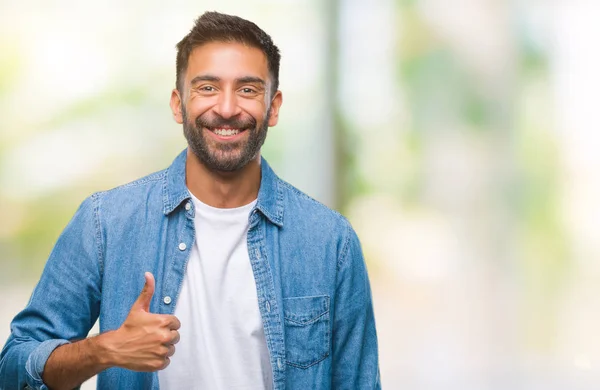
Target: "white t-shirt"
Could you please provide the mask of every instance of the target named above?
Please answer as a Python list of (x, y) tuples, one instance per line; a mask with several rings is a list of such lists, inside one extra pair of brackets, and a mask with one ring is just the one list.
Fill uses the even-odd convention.
[(168, 367), (159, 373), (160, 390), (189, 389), (229, 389), (260, 390), (272, 388), (272, 372), (259, 308), (255, 281), (247, 250), (248, 217), (257, 201), (241, 207), (230, 209), (221, 209), (208, 206), (192, 196), (195, 209), (195, 230), (196, 240), (190, 254), (181, 290), (174, 313), (181, 322), (180, 341)]

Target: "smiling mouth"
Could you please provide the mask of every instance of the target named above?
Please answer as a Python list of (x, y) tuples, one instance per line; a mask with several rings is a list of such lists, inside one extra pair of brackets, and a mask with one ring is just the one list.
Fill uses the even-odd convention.
[(220, 137), (233, 137), (247, 130), (245, 129), (229, 128), (206, 128), (210, 131), (216, 135)]

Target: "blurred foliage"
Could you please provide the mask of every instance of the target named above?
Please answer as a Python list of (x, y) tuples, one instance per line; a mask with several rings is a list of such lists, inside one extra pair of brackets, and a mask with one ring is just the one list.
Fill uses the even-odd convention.
[[(540, 91), (537, 86), (547, 84), (548, 70), (547, 54), (522, 32), (511, 38), (517, 43), (515, 70), (519, 80), (507, 79), (507, 83), (517, 83), (521, 88), (506, 95), (488, 89), (454, 50), (449, 41), (429, 25), (416, 0), (398, 0), (396, 18), (398, 22), (397, 57), (397, 84), (406, 99), (406, 111), (410, 113), (392, 150), (400, 151), (394, 155), (379, 155), (384, 165), (400, 167), (393, 181), (389, 176), (366, 173), (358, 156), (368, 147), (355, 134), (352, 121), (344, 116), (334, 107), (333, 119), (339, 132), (336, 136), (336, 155), (338, 208), (344, 212), (351, 201), (385, 189), (405, 205), (429, 208), (439, 207), (426, 194), (430, 184), (427, 179), (427, 148), (433, 139), (446, 133), (461, 132), (462, 139), (481, 139), (484, 145), (510, 145), (510, 153), (501, 164), (507, 177), (501, 178), (488, 190), (499, 194), (490, 196), (491, 207), (501, 206), (521, 233), (524, 280), (536, 278), (543, 273), (543, 291), (555, 289), (564, 273), (567, 247), (557, 212), (557, 151), (544, 118), (532, 116), (525, 106), (532, 96), (548, 104), (547, 90)], [(0, 210), (14, 207), (23, 218), (16, 228), (0, 237), (0, 267), (19, 267), (18, 275), (37, 275), (54, 241), (80, 201), (91, 192), (113, 186), (167, 165), (171, 157), (164, 151), (152, 166), (136, 166), (136, 158), (107, 158), (103, 167), (89, 175), (96, 178), (54, 190), (37, 199), (21, 201), (0, 196)], [(30, 127), (25, 132), (50, 132), (81, 121), (105, 121), (107, 115), (125, 107), (149, 118), (141, 118), (140, 126), (148, 127), (148, 134), (160, 139), (159, 145), (169, 145), (165, 150), (174, 152), (183, 146), (181, 134), (161, 138), (153, 134), (164, 130), (153, 126), (156, 116), (141, 114), (163, 110), (168, 99), (157, 98), (156, 86), (172, 75), (158, 74), (141, 81), (108, 86), (87, 98), (77, 100), (40, 122), (25, 124), (12, 118), (12, 123)], [(25, 60), (15, 45), (3, 40), (1, 48), (6, 55), (0, 57), (0, 101), (7, 101), (18, 88), (19, 73)], [(263, 151), (273, 165), (278, 166), (284, 159), (286, 132), (281, 128), (271, 129)], [(0, 142), (0, 152), (3, 156), (12, 148), (26, 141), (3, 132)], [(140, 146), (133, 153), (147, 157), (157, 150), (147, 150)], [(330, 65), (334, 74), (339, 65), (335, 52)], [(507, 100), (515, 100), (513, 111), (506, 112)], [(105, 129), (116, 136), (126, 129)], [(337, 21), (330, 20), (334, 36)], [(129, 165), (125, 171), (120, 170), (124, 161)], [(329, 89), (337, 89), (335, 79)], [(8, 160), (0, 159), (0, 165)]]
[[(568, 372), (574, 359), (581, 366), (592, 365), (594, 321), (589, 321), (589, 286), (575, 278), (579, 261), (593, 263), (593, 259), (580, 259), (593, 232), (575, 246), (570, 218), (577, 197), (568, 192), (571, 178), (565, 179), (566, 151), (573, 151), (557, 133), (556, 57), (571, 51), (555, 51), (556, 9), (541, 2), (480, 2), (474, 0), (453, 4), (420, 0), (307, 2), (231, 2), (231, 11), (247, 10), (246, 18), (257, 14), (271, 25), (292, 79), (283, 84), (285, 112), (296, 113), (270, 131), (262, 153), (284, 178), (305, 191), (291, 176), (334, 188), (335, 207), (348, 217), (359, 234), (372, 280), (382, 339), (383, 377), (397, 375), (402, 388), (486, 388), (477, 379), (496, 386), (499, 373), (517, 369), (505, 388), (526, 382), (540, 355), (561, 361), (539, 369), (543, 378), (556, 367)], [(187, 25), (208, 3), (200, 1), (169, 14), (162, 5), (124, 6), (124, 15), (113, 25), (93, 25), (101, 37), (78, 48), (97, 47), (117, 63), (104, 84), (48, 113), (36, 86), (23, 90), (37, 59), (23, 42), (42, 38), (34, 23), (21, 23), (15, 38), (0, 41), (0, 183), (19, 184), (19, 189), (0, 187), (0, 284), (36, 281), (53, 244), (81, 201), (92, 192), (107, 189), (167, 166), (185, 144), (180, 127), (171, 121), (167, 98), (175, 76), (153, 45), (161, 45), (153, 31), (187, 33)], [(32, 167), (13, 166), (15, 161), (28, 162), (27, 145), (52, 140), (58, 134), (62, 153), (81, 147), (97, 160), (86, 173), (49, 189), (29, 194)], [(126, 31), (132, 42), (143, 42), (135, 51), (125, 45), (111, 52)], [(322, 164), (334, 164), (334, 178), (319, 174)], [(97, 10), (83, 5), (75, 14), (89, 16)], [(60, 88), (42, 96), (64, 97)], [(45, 12), (63, 14), (63, 10), (51, 5)], [(333, 127), (333, 146), (329, 149), (329, 125)], [(39, 158), (34, 167), (52, 163)], [(53, 75), (64, 76), (59, 65)], [(176, 39), (167, 38), (170, 50)], [(545, 9), (549, 15), (532, 14)]]
[[(517, 248), (517, 258), (498, 256), (494, 259), (507, 263), (504, 269), (511, 273), (516, 272), (526, 300), (523, 307), (537, 306), (540, 312), (526, 313), (524, 322), (529, 323), (523, 336), (527, 343), (542, 349), (548, 348), (556, 326), (548, 324), (548, 319), (557, 315), (555, 298), (566, 284), (569, 268), (569, 246), (560, 212), (559, 185), (560, 171), (559, 148), (553, 135), (552, 98), (548, 51), (532, 38), (525, 29), (518, 29), (510, 38), (516, 48), (515, 53), (509, 55), (506, 72), (496, 76), (505, 80), (508, 94), (498, 93), (487, 89), (470, 67), (463, 63), (444, 36), (437, 35), (420, 12), (418, 0), (398, 0), (400, 33), (398, 43), (399, 81), (407, 95), (411, 120), (402, 142), (409, 146), (415, 169), (404, 186), (402, 195), (405, 201), (422, 205), (428, 201), (424, 196), (427, 184), (425, 180), (425, 148), (432, 138), (449, 131), (465, 131), (473, 133), (469, 137), (480, 137), (483, 133), (502, 152), (498, 154), (492, 147), (489, 152), (498, 156), (499, 170), (490, 170), (490, 174), (500, 174), (489, 191), (498, 193), (496, 206), (509, 218), (507, 236), (499, 239)], [(495, 196), (489, 196), (490, 206)]]

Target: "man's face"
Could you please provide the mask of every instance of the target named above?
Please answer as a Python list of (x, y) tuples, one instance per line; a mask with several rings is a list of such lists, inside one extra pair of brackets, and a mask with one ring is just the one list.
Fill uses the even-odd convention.
[(191, 150), (208, 169), (229, 172), (241, 169), (253, 159), (258, 158), (260, 149), (265, 140), (268, 127), (276, 125), (281, 101), (281, 93), (270, 96), (270, 80), (266, 58), (261, 50), (237, 43), (211, 42), (195, 48), (191, 53), (181, 92), (174, 90), (170, 101), (177, 122), (183, 124), (184, 133)]

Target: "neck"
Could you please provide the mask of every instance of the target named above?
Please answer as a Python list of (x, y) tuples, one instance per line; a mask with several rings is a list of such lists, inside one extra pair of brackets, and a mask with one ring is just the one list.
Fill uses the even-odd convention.
[(186, 170), (186, 183), (188, 188), (193, 195), (202, 202), (210, 206), (218, 208), (231, 208), (240, 207), (250, 203), (257, 198), (260, 186), (261, 174), (261, 160), (259, 154), (245, 166), (239, 170), (234, 172), (229, 172), (213, 171), (207, 168), (188, 147), (187, 153)]

